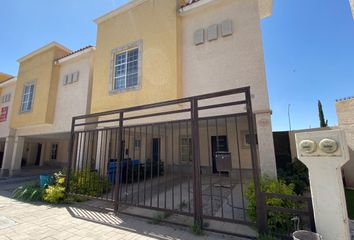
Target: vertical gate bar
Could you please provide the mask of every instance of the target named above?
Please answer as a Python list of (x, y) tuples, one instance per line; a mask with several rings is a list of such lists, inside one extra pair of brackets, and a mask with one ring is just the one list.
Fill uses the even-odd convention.
[(172, 211), (175, 207), (174, 200), (174, 186), (175, 188), (174, 179), (174, 130), (173, 126), (174, 124), (175, 123), (171, 122), (171, 151), (172, 157), (171, 155), (172, 163), (172, 167), (171, 165), (172, 174), (171, 172), (172, 178)]
[[(72, 161), (71, 167), (74, 168), (70, 170), (70, 175), (75, 175), (77, 172), (79, 167), (77, 161), (79, 153), (80, 155), (79, 148), (79, 142), (81, 143), (80, 137), (81, 137), (80, 133), (75, 133), (74, 132), (76, 141), (75, 145), (76, 147), (72, 150), (75, 151), (75, 155), (74, 159), (70, 160)], [(75, 193), (77, 190), (77, 186), (73, 186), (74, 189), (71, 189), (71, 191)], [(70, 185), (70, 181), (69, 179), (69, 183)], [(69, 147), (70, 149), (70, 146)]]
[(193, 157), (193, 179), (194, 207), (194, 221), (197, 223), (202, 224), (202, 195), (201, 186), (200, 163), (200, 157), (199, 126), (198, 105), (198, 101), (195, 97), (191, 101), (191, 108), (192, 130), (192, 135)]
[[(78, 159), (80, 159), (81, 153), (80, 155), (81, 151), (82, 135), (81, 133), (76, 133), (77, 137), (77, 144), (76, 155), (74, 160), (74, 164), (75, 166), (73, 174), (75, 175), (79, 170), (80, 172), (80, 168), (79, 164)], [(76, 193), (78, 189), (78, 186), (76, 185), (72, 187), (75, 188), (70, 190), (74, 192), (75, 193)], [(71, 176), (71, 173), (70, 174)]]
[(213, 207), (213, 180), (212, 178), (213, 174), (212, 159), (209, 141), (210, 141), (209, 128), (209, 121), (208, 119), (206, 120), (207, 136), (208, 154), (208, 158), (210, 170), (211, 170), (209, 174), (210, 189), (210, 193), (211, 211), (211, 216), (215, 215), (214, 214)]
[[(231, 168), (229, 174), (230, 186), (231, 199), (232, 215), (232, 219), (234, 220), (235, 218), (234, 209), (233, 192), (232, 174), (232, 158), (231, 161)], [(225, 124), (226, 132), (226, 136), (228, 136), (228, 123), (227, 123), (228, 121), (226, 117), (225, 118)]]
[(153, 145), (154, 129), (154, 125), (151, 125), (152, 130), (151, 137), (151, 162), (150, 166), (151, 164), (150, 171), (151, 169), (150, 176), (150, 207), (152, 207), (152, 202), (153, 186), (153, 165), (154, 161), (153, 156)]
[[(81, 177), (85, 177), (84, 173), (85, 173), (84, 165), (85, 151), (86, 132), (82, 132), (81, 135), (81, 146), (80, 151), (81, 153), (79, 165), (81, 165), (80, 169), (81, 173), (79, 176)], [(79, 185), (78, 183), (77, 188), (79, 191)], [(85, 193), (81, 193), (84, 194), (85, 196)], [(84, 184), (83, 185), (84, 187)]]
[(131, 193), (132, 197), (131, 195), (131, 204), (135, 203), (134, 202), (134, 177), (135, 163), (134, 165), (135, 157), (135, 149), (136, 133), (136, 127), (134, 127), (133, 136), (133, 143), (132, 150), (133, 152), (132, 157), (131, 161), (132, 159), (132, 172)]
[(256, 197), (257, 222), (258, 229), (260, 233), (266, 232), (267, 228), (267, 214), (265, 208), (265, 202), (264, 195), (262, 192), (261, 188), (260, 173), (259, 166), (257, 158), (257, 154), (256, 139), (254, 125), (254, 117), (252, 107), (250, 88), (248, 88), (245, 92), (248, 121), (250, 140), (251, 155), (253, 168), (253, 172), (254, 182)]
[(74, 155), (71, 161), (72, 161), (71, 168), (72, 166), (71, 172), (75, 173), (76, 171), (76, 164), (75, 164), (77, 157), (78, 141), (78, 134), (75, 134), (74, 132), (74, 140), (73, 144), (74, 144), (73, 148), (72, 152), (73, 151), (72, 155)]
[(120, 168), (120, 164), (119, 164), (122, 160), (122, 149), (123, 121), (123, 119), (124, 115), (122, 111), (119, 116), (119, 126), (118, 131), (119, 131), (117, 144), (118, 152), (118, 157), (116, 167), (115, 186), (115, 191), (114, 189), (115, 194), (114, 199), (114, 211), (117, 215), (118, 210), (120, 195), (119, 191), (120, 185), (120, 176), (119, 172)]
[[(191, 213), (191, 205), (190, 190), (190, 175), (192, 174), (187, 173), (188, 175), (187, 174), (188, 183), (187, 188), (188, 186), (187, 194), (188, 192), (188, 212)], [(186, 133), (187, 141), (189, 141), (189, 126), (188, 128), (189, 123), (190, 122), (186, 121)]]
[(147, 140), (148, 136), (147, 131), (148, 131), (148, 127), (146, 124), (145, 129), (145, 158), (144, 175), (144, 193), (143, 197), (144, 203), (144, 207), (146, 204), (146, 179), (147, 163)]
[(158, 160), (157, 167), (157, 179), (158, 177), (157, 182), (158, 182), (157, 185), (157, 206), (159, 209), (160, 201), (160, 197), (159, 199), (160, 193), (160, 186), (159, 188), (160, 184), (160, 150), (161, 152), (160, 146), (161, 142), (160, 133), (160, 124), (157, 125), (158, 129), (158, 145), (157, 143), (158, 149), (158, 155), (157, 155), (158, 157), (157, 162)]
[[(104, 168), (103, 170), (108, 172), (105, 174), (109, 174), (108, 170), (109, 166), (110, 159), (108, 157), (107, 149), (109, 152), (109, 144), (110, 144), (112, 140), (112, 136), (113, 135), (109, 134), (108, 130), (102, 130), (102, 133), (104, 137), (103, 160), (104, 158)], [(111, 170), (113, 175), (114, 179), (112, 179), (112, 188), (110, 192), (111, 192), (109, 197), (108, 185), (107, 188), (104, 190), (106, 191), (105, 195), (107, 200), (110, 196), (110, 200), (114, 202), (114, 193), (116, 185), (114, 172), (115, 171)], [(117, 158), (119, 157), (116, 154)], [(116, 172), (115, 172), (116, 175), (118, 173)], [(105, 176), (108, 177), (110, 176)], [(106, 163), (107, 161), (107, 165)], [(102, 138), (103, 140), (103, 137)]]
[(178, 138), (179, 154), (179, 165), (180, 163), (179, 172), (179, 176), (180, 192), (179, 190), (180, 194), (180, 208), (179, 206), (181, 213), (182, 211), (182, 184), (183, 178), (181, 166), (182, 165), (181, 162), (181, 123), (179, 120), (178, 125)]
[[(124, 157), (123, 157), (126, 167), (126, 171), (125, 194), (125, 203), (127, 203), (128, 197), (128, 189), (129, 171), (129, 165), (130, 145), (130, 127), (127, 127), (126, 129), (128, 132), (128, 139), (125, 143), (125, 147), (123, 155)], [(125, 161), (125, 157), (125, 156), (128, 151), (127, 158)]]
[(237, 146), (237, 150), (239, 165), (239, 173), (241, 188), (242, 201), (243, 209), (243, 219), (246, 220), (246, 209), (244, 197), (243, 180), (242, 168), (241, 163), (240, 145), (239, 135), (238, 126), (238, 120), (236, 116), (235, 118), (235, 124), (236, 132)]
[(139, 206), (140, 200), (140, 177), (141, 161), (142, 163), (141, 159), (142, 143), (142, 126), (140, 126), (139, 131), (139, 157), (138, 174), (138, 191), (137, 200), (138, 198), (137, 202)]
[(165, 155), (164, 160), (164, 166), (163, 170), (164, 174), (164, 207), (166, 210), (167, 206), (166, 185), (167, 184), (166, 179), (166, 174), (167, 152), (167, 132), (166, 128), (167, 124), (165, 122), (164, 127), (164, 157)]
[(85, 141), (85, 146), (87, 146), (83, 149), (86, 149), (85, 166), (85, 175), (84, 180), (85, 178), (85, 183), (86, 191), (88, 192), (87, 195), (89, 195), (90, 183), (90, 177), (91, 169), (88, 169), (88, 165), (89, 151), (89, 145), (91, 136), (91, 132), (90, 131), (86, 133), (88, 134), (87, 141)]
[[(218, 178), (219, 186), (219, 191), (221, 206), (221, 215), (222, 219), (224, 217), (223, 200), (222, 184), (221, 175), (221, 171), (218, 171), (219, 180)], [(216, 152), (220, 151), (219, 150), (219, 136), (218, 119), (216, 116), (215, 120), (216, 126)], [(214, 156), (215, 160), (216, 162), (216, 156)]]
[[(101, 170), (104, 169), (104, 165), (103, 168), (101, 165), (105, 163), (102, 163), (102, 150), (103, 136), (101, 131), (99, 130), (97, 130), (97, 134), (101, 136), (100, 139), (100, 143), (97, 142), (98, 147), (99, 145), (99, 150), (97, 147), (97, 151), (98, 151), (99, 151), (98, 168), (99, 175), (101, 176), (102, 173), (103, 179), (105, 179), (105, 175), (104, 171)], [(104, 186), (101, 186), (99, 190), (101, 197), (104, 193)], [(96, 151), (96, 156), (97, 154), (97, 152)], [(103, 183), (105, 182), (104, 180)], [(104, 184), (99, 184), (102, 185)]]
[[(111, 192), (111, 199), (114, 201), (115, 198), (114, 193), (115, 195), (114, 191), (116, 188), (116, 184), (120, 184), (121, 178), (121, 166), (119, 160), (119, 155), (120, 153), (118, 148), (119, 132), (119, 128), (117, 128), (113, 130), (113, 131), (109, 136), (109, 141), (107, 141), (106, 146), (106, 148), (107, 146), (109, 151), (111, 143), (115, 143), (115, 149), (114, 153), (112, 157), (113, 161), (115, 160), (116, 161), (115, 168), (112, 175), (113, 175), (114, 179), (112, 179), (114, 183), (113, 185), (114, 187), (112, 191)], [(119, 195), (118, 202), (120, 201), (120, 196), (121, 198), (120, 191), (121, 190), (118, 191), (117, 189)], [(117, 183), (116, 180), (117, 175), (119, 175), (119, 180)], [(111, 159), (107, 159), (108, 162), (107, 165), (108, 166)], [(120, 185), (119, 188), (120, 189), (121, 189)]]
[[(123, 166), (125, 154), (125, 144), (126, 132), (126, 128), (124, 127), (124, 123), (123, 121), (122, 132), (121, 145), (121, 149), (118, 156), (120, 156), (120, 161), (118, 165), (119, 165), (120, 169), (119, 174), (120, 174), (119, 179), (119, 184), (121, 185), (124, 183), (123, 174), (124, 170)], [(123, 187), (124, 186), (120, 186), (119, 197), (119, 201), (123, 202), (123, 191), (124, 191)]]
[(75, 117), (73, 117), (72, 120), (71, 127), (70, 140), (68, 154), (68, 171), (66, 177), (66, 183), (65, 194), (67, 195), (69, 193), (70, 189), (70, 177), (72, 165), (72, 159), (73, 147), (74, 135)]

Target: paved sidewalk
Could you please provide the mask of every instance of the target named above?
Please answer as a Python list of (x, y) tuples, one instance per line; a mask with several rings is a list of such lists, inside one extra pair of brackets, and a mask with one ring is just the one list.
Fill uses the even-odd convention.
[[(89, 240), (98, 239), (102, 240), (109, 239), (129, 240), (142, 239), (159, 239), (163, 240), (184, 239), (203, 239), (207, 240), (226, 239), (240, 239), (229, 236), (225, 237), (221, 235), (209, 233), (203, 236), (197, 237), (192, 234), (189, 229), (165, 225), (152, 225), (145, 220), (124, 215), (117, 217), (107, 212), (103, 212), (84, 209), (79, 205), (72, 205), (53, 206), (42, 204), (33, 204), (20, 202), (12, 199), (6, 196), (6, 192), (0, 190), (0, 240), (11, 239), (15, 240), (48, 239), (63, 239), (67, 240), (80, 239), (85, 239)], [(97, 221), (101, 223), (91, 222)]]

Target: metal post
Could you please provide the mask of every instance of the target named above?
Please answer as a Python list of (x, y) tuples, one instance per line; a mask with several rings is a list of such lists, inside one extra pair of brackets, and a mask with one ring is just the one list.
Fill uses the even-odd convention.
[(200, 164), (200, 153), (199, 130), (199, 124), (198, 119), (199, 121), (198, 112), (198, 105), (197, 98), (196, 100), (195, 98), (191, 100), (191, 114), (192, 136), (193, 158), (193, 178), (194, 212), (194, 219), (195, 223), (200, 224), (202, 224), (202, 194), (201, 187)]
[(266, 232), (267, 228), (267, 214), (265, 208), (265, 197), (261, 190), (260, 171), (257, 156), (256, 138), (255, 134), (254, 123), (255, 123), (254, 118), (252, 107), (250, 89), (249, 87), (245, 92), (247, 111), (248, 123), (250, 139), (250, 145), (252, 162), (254, 182), (255, 190), (256, 202), (257, 220), (257, 224), (259, 232), (262, 233)]
[(72, 159), (73, 151), (74, 139), (75, 135), (74, 133), (75, 121), (75, 117), (72, 118), (71, 131), (70, 140), (69, 144), (68, 155), (68, 167), (66, 175), (66, 182), (65, 195), (67, 195), (69, 193), (70, 189), (70, 177), (72, 165)]
[(114, 207), (114, 211), (117, 215), (118, 209), (120, 181), (120, 167), (122, 160), (122, 145), (123, 121), (123, 112), (120, 112), (119, 117), (119, 124), (117, 144), (118, 155), (117, 160), (116, 169), (115, 184)]

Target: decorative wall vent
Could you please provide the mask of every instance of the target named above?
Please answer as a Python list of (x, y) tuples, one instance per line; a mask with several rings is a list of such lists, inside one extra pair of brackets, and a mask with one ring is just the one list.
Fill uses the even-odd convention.
[[(193, 40), (195, 46), (200, 45), (205, 43), (205, 37), (210, 43), (210, 41), (214, 41), (218, 39), (220, 34), (222, 38), (223, 37), (227, 37), (233, 34), (233, 27), (232, 20), (228, 19), (226, 20), (225, 20), (219, 24), (214, 24), (209, 26), (206, 30), (206, 31), (202, 28), (196, 30), (194, 33)], [(206, 38), (205, 36), (206, 33)]]

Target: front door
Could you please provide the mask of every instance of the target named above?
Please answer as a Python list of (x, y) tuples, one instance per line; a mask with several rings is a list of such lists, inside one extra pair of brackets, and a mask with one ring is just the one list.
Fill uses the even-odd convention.
[(40, 161), (42, 148), (42, 144), (40, 143), (38, 143), (37, 146), (37, 151), (35, 163), (35, 166), (39, 166), (40, 165)]
[(216, 159), (215, 156), (217, 152), (228, 152), (228, 145), (227, 136), (212, 136), (211, 139), (211, 143), (212, 159), (212, 163), (213, 173), (217, 173), (216, 163)]
[(153, 142), (152, 151), (153, 149), (152, 156), (152, 160), (155, 162), (159, 161), (160, 157), (160, 138), (153, 138)]

